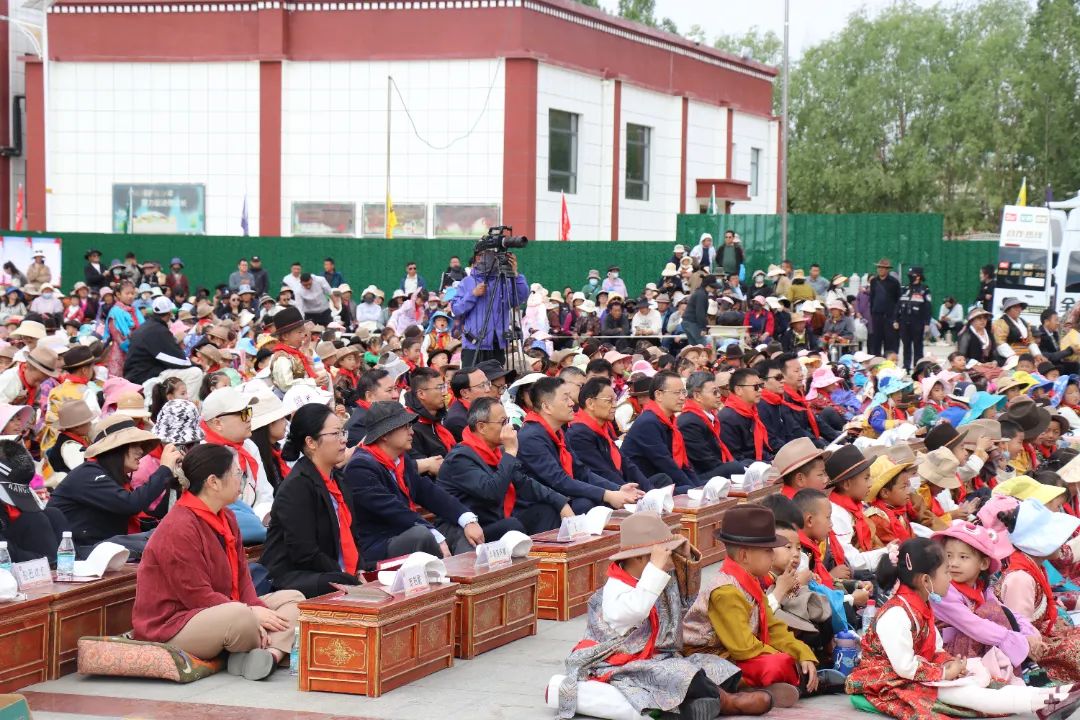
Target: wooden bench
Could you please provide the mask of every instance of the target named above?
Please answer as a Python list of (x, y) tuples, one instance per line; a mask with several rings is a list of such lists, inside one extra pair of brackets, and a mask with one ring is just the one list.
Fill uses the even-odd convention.
[(475, 566), (476, 554), (472, 552), (453, 556), (444, 560), (449, 578), (457, 584), (455, 611), (455, 657), (468, 659), (521, 638), (536, 634), (537, 627), (539, 560), (535, 558), (515, 558), (512, 563), (496, 569)]
[(375, 697), (452, 665), (455, 641), (454, 618), (457, 584), (434, 585), (427, 592), (408, 598), (399, 592), (383, 602), (352, 602), (340, 591), (299, 603), (300, 661), (299, 686), (301, 691), (319, 691), (363, 695)]
[(108, 573), (101, 579), (83, 583), (54, 583), (28, 588), (25, 600), (13, 603), (0, 604), (0, 692), (9, 692), (34, 683), (57, 678), (76, 671), (78, 639), (84, 636), (119, 635), (132, 629), (131, 615), (135, 594), (136, 568), (131, 564), (118, 571)]
[(722, 561), (726, 555), (724, 544), (715, 538), (715, 534), (722, 526), (723, 516), (726, 510), (738, 504), (738, 499), (730, 497), (713, 503), (706, 503), (692, 500), (686, 495), (679, 495), (674, 498), (675, 505), (674, 510), (681, 516), (682, 534), (702, 553), (702, 566)]
[(618, 532), (606, 530), (600, 536), (589, 536), (580, 540), (561, 542), (556, 540), (559, 531), (553, 530), (531, 536), (534, 543), (529, 556), (540, 559), (538, 614), (541, 619), (565, 621), (585, 613), (588, 599), (605, 581), (610, 558), (618, 549)]

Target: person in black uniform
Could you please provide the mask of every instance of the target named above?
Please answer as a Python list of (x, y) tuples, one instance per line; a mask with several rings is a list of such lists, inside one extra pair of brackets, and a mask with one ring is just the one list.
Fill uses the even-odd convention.
[(995, 289), (995, 283), (994, 266), (991, 264), (986, 264), (980, 270), (980, 287), (976, 299), (976, 304), (978, 304), (984, 309), (988, 311), (992, 311), (993, 298)]
[(889, 352), (898, 352), (898, 334), (899, 326), (896, 313), (901, 293), (900, 282), (890, 274), (891, 263), (886, 257), (877, 262), (877, 276), (871, 279), (869, 285), (869, 294), (872, 330), (868, 336), (867, 350), (870, 354), (882, 356)]
[(902, 290), (897, 315), (897, 319), (899, 323), (900, 337), (903, 347), (903, 358), (904, 368), (910, 371), (914, 362), (923, 356), (925, 331), (931, 320), (931, 292), (925, 281), (923, 267), (913, 266), (908, 271), (909, 285)]

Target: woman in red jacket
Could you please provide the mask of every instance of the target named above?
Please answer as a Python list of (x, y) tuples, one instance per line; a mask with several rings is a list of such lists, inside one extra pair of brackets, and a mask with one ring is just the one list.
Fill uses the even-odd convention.
[(181, 463), (190, 487), (155, 530), (140, 561), (132, 620), (136, 639), (167, 643), (203, 659), (212, 659), (224, 651), (229, 652), (228, 671), (254, 681), (267, 677), (290, 653), (298, 615), (297, 604), (304, 596), (293, 589), (257, 596), (249, 572), (236, 519), (227, 507), (239, 497), (241, 476), (236, 456), (228, 447), (204, 443), (191, 450)]

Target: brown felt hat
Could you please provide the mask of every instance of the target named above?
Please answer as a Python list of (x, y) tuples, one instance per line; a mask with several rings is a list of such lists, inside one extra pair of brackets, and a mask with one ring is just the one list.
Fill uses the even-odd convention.
[(745, 503), (726, 510), (721, 529), (713, 533), (717, 540), (730, 544), (744, 546), (766, 548), (777, 548), (787, 544), (787, 540), (776, 535), (775, 519), (773, 511), (763, 505), (755, 503)]
[(866, 458), (860, 450), (853, 445), (845, 445), (834, 452), (826, 461), (826, 471), (830, 480), (826, 483), (826, 487), (834, 487), (844, 481), (852, 478), (868, 469), (873, 461)]
[(685, 538), (677, 534), (673, 534), (671, 530), (656, 513), (645, 511), (633, 514), (620, 524), (620, 550), (609, 558), (614, 561), (651, 554), (653, 546), (660, 545), (673, 550), (686, 542)]

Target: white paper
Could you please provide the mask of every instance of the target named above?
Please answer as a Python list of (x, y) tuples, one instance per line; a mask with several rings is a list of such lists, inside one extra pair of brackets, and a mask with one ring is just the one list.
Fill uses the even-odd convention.
[(914, 535), (921, 538), (930, 538), (935, 533), (932, 529), (918, 523), (911, 523), (911, 528)]
[(500, 538), (499, 542), (503, 543), (509, 550), (511, 557), (516, 558), (522, 558), (528, 556), (532, 546), (533, 542), (531, 538), (523, 533), (518, 531), (509, 531)]
[(732, 483), (728, 479), (717, 476), (708, 481), (702, 489), (703, 495), (704, 502), (715, 502), (727, 497)]
[(646, 492), (644, 496), (639, 499), (635, 506), (634, 512), (638, 512), (647, 511), (656, 513), (660, 515), (671, 512), (674, 507), (673, 494), (674, 490), (674, 486), (669, 486), (662, 488), (657, 488)]
[(511, 564), (512, 560), (509, 547), (500, 541), (488, 543), (483, 543), (476, 546), (476, 566), (485, 566), (493, 569)]
[[(586, 537), (591, 534), (588, 529), (589, 525), (586, 515), (574, 515), (574, 516), (562, 518), (559, 531), (557, 537), (557, 541), (569, 541)], [(609, 517), (611, 512), (609, 508), (601, 508), (608, 511)], [(600, 525), (600, 533), (604, 528), (602, 522)], [(599, 507), (593, 510), (602, 509)], [(601, 516), (598, 514), (593, 517)]]
[(103, 576), (106, 571), (115, 571), (121, 569), (129, 557), (129, 551), (119, 544), (108, 542), (102, 542), (96, 546), (86, 560), (82, 561), (77, 560), (74, 564), (74, 576), (79, 577), (90, 577), (99, 578)]
[(445, 583), (449, 582), (445, 565), (442, 560), (427, 553), (417, 552), (410, 555), (403, 561), (397, 570), (388, 570), (380, 571), (377, 576), (380, 583), (389, 586), (392, 592), (401, 592), (405, 586), (401, 583), (408, 577), (415, 575), (414, 568), (419, 568), (428, 583)]
[(596, 506), (582, 516), (585, 530), (588, 534), (597, 536), (602, 534), (613, 512), (611, 508), (604, 506)]

